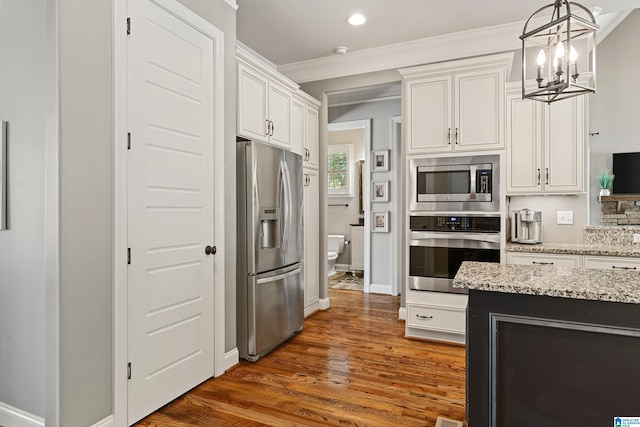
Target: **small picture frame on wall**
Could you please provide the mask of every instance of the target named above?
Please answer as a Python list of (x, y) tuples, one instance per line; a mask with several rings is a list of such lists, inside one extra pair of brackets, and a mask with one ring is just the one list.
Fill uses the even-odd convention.
[(372, 171), (376, 172), (379, 171), (389, 171), (389, 150), (377, 150), (372, 152)]
[(388, 221), (389, 212), (372, 212), (372, 232), (385, 232), (389, 232)]
[(372, 202), (389, 202), (388, 189), (388, 181), (383, 182), (372, 182), (372, 186), (371, 199)]

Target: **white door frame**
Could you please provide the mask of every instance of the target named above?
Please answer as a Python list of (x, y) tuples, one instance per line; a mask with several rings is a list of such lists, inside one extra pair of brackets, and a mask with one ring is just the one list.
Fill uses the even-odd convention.
[[(128, 183), (127, 170), (127, 73), (128, 69), (127, 56), (127, 2), (141, 0), (113, 0), (113, 20), (114, 48), (113, 52), (114, 74), (114, 217), (113, 300), (113, 382), (114, 426), (127, 426), (128, 393), (127, 378), (128, 349), (127, 344), (128, 325), (127, 306), (127, 235), (128, 221), (127, 188)], [(150, 1), (188, 24), (214, 41), (214, 118), (214, 177), (216, 184), (214, 188), (214, 242), (218, 249), (215, 259), (214, 284), (214, 371), (216, 377), (225, 371), (225, 308), (224, 304), (225, 262), (224, 227), (225, 221), (224, 198), (224, 59), (224, 34), (210, 23), (175, 0), (145, 0)], [(132, 23), (132, 32), (135, 32), (135, 23)]]
[[(364, 143), (365, 159), (363, 169), (363, 186), (362, 190), (364, 214), (364, 293), (370, 293), (371, 251), (371, 243), (370, 226), (369, 222), (371, 209), (370, 204), (370, 192), (371, 172), (370, 164), (371, 160), (371, 119), (358, 120), (332, 123), (327, 124), (328, 132), (345, 130), (360, 129), (364, 129)], [(327, 247), (327, 236), (325, 232), (325, 247)], [(325, 207), (328, 202), (325, 196)]]
[(392, 283), (391, 285), (392, 295), (399, 295), (401, 291), (400, 285), (402, 282), (403, 272), (401, 266), (405, 264), (401, 262), (403, 250), (403, 232), (404, 228), (403, 223), (404, 214), (400, 214), (403, 210), (403, 197), (404, 193), (403, 182), (403, 165), (404, 163), (402, 154), (402, 138), (398, 131), (398, 127), (402, 124), (402, 120), (401, 116), (394, 116), (390, 118), (390, 138), (393, 152), (399, 154), (392, 157), (394, 160), (392, 172), (393, 187), (391, 194), (395, 195), (392, 204), (392, 210), (397, 213), (393, 217), (392, 224), (394, 232), (392, 247)]

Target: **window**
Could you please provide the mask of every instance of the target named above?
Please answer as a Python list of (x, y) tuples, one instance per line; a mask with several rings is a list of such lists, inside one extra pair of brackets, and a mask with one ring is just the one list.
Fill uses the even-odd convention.
[(348, 144), (346, 145), (328, 145), (328, 195), (333, 196), (352, 197), (351, 177), (352, 145)]

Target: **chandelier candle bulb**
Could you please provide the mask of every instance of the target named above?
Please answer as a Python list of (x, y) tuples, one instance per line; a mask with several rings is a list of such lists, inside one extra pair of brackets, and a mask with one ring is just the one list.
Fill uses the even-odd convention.
[(576, 50), (572, 45), (570, 48), (570, 54), (569, 54), (571, 70), (571, 76), (574, 80), (575, 81), (579, 76), (578, 70), (577, 67), (577, 58), (578, 54)]
[(543, 49), (540, 49), (537, 59), (537, 65), (538, 63), (537, 72), (537, 76), (536, 80), (538, 83), (539, 87), (544, 79), (543, 76), (544, 65), (546, 60), (545, 53)]

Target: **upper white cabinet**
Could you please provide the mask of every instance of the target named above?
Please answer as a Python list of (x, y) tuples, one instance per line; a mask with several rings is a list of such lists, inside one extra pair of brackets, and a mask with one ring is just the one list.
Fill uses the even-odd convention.
[(297, 90), (297, 85), (278, 73), (273, 69), (264, 65), (249, 52), (244, 50), (239, 46), (237, 52), (237, 134), (244, 137), (269, 143), (288, 149), (292, 148), (291, 124), (293, 91)]
[(404, 117), (406, 118), (406, 153), (410, 154), (461, 151), (495, 150), (504, 148), (504, 122), (505, 78), (513, 58), (513, 54), (501, 54), (458, 61), (403, 69), (399, 70), (403, 77)]
[(585, 132), (585, 97), (580, 96), (559, 101), (549, 104), (521, 98), (521, 88), (520, 83), (509, 85), (507, 93), (507, 194), (524, 194), (553, 193), (570, 194), (584, 192)]
[(320, 102), (303, 92), (299, 91), (294, 94), (292, 106), (291, 132), (292, 138), (292, 150), (302, 155), (304, 168), (310, 168), (317, 169), (318, 165), (319, 113)]

